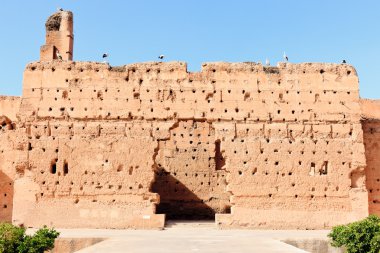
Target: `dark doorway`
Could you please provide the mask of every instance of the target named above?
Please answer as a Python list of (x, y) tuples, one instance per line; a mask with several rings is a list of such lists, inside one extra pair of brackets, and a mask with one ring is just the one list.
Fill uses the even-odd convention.
[(163, 169), (155, 173), (156, 180), (153, 187), (153, 191), (159, 193), (161, 201), (159, 205), (157, 206), (156, 213), (165, 214), (167, 219), (192, 220), (209, 220), (214, 219), (215, 214), (215, 210), (209, 206), (182, 183), (176, 178), (168, 172)]
[(226, 171), (221, 168), (224, 164), (224, 160), (220, 151), (221, 145), (220, 141), (215, 141), (213, 129), (209, 123), (189, 120), (180, 122), (170, 133), (170, 138), (164, 141), (160, 141), (158, 153), (155, 159), (157, 166), (155, 173), (155, 180), (152, 186), (152, 191), (160, 194), (160, 204), (157, 206), (156, 213), (166, 214), (167, 219), (196, 220), (213, 220), (216, 213), (229, 213), (230, 208), (229, 199), (230, 194), (226, 190)]

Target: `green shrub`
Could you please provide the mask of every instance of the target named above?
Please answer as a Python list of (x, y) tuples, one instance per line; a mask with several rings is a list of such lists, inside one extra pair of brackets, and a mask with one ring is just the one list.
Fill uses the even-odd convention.
[(345, 225), (336, 226), (332, 230), (328, 235), (332, 240), (331, 245), (334, 247), (344, 247), (347, 251), (347, 253), (380, 253), (380, 218), (374, 215), (370, 215), (370, 216), (360, 221), (355, 222)]
[(2, 223), (4, 224), (0, 224), (0, 251), (1, 253), (10, 252), (18, 252), (17, 250), (21, 243), (22, 243), (25, 233), (25, 229), (23, 228), (17, 227), (7, 223)]
[(25, 235), (25, 229), (6, 223), (2, 223), (0, 226), (0, 253), (42, 253), (53, 248), (55, 239), (59, 236), (59, 232), (53, 229), (48, 229), (46, 226), (40, 229), (33, 235)]

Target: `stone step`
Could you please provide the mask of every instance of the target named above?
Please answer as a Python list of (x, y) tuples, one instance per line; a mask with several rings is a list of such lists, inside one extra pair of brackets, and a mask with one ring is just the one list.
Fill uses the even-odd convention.
[(216, 225), (215, 221), (186, 221), (180, 220), (176, 221), (170, 220), (165, 222), (165, 229), (170, 228), (170, 229), (177, 228), (185, 229), (187, 228), (192, 229), (196, 228), (203, 229), (216, 229)]

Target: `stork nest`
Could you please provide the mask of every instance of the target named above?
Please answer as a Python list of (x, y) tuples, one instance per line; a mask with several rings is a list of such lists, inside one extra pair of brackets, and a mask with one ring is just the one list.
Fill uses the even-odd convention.
[(279, 68), (277, 67), (268, 66), (264, 66), (263, 68), (265, 73), (270, 74), (279, 74), (280, 72)]
[(45, 24), (46, 30), (47, 31), (59, 31), (62, 19), (62, 16), (60, 12), (57, 12), (49, 17)]
[(126, 72), (126, 70), (125, 66), (112, 66), (114, 67), (109, 67), (110, 72), (111, 71), (118, 72)]

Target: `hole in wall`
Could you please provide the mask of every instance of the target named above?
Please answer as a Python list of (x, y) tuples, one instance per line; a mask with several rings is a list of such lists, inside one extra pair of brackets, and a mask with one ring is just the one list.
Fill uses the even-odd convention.
[(64, 161), (63, 167), (63, 171), (64, 175), (67, 175), (69, 171), (69, 169), (67, 161)]
[(327, 175), (328, 171), (328, 161), (324, 161), (322, 165), (320, 171), (319, 169), (319, 174), (322, 175)]
[(62, 93), (62, 97), (63, 99), (67, 99), (68, 97), (68, 92), (67, 91), (63, 91)]
[(314, 162), (311, 162), (310, 167), (309, 174), (310, 176), (314, 176), (315, 174), (315, 168), (316, 166)]
[(57, 161), (55, 158), (51, 163), (50, 168), (51, 175), (52, 174), (56, 174), (57, 170), (57, 163), (56, 165)]

